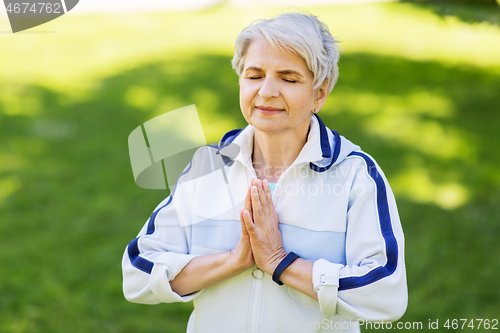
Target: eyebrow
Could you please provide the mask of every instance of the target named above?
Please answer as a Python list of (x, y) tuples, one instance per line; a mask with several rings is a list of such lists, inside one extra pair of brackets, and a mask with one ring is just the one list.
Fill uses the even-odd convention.
[[(296, 75), (300, 77), (303, 77), (303, 75), (296, 71), (292, 70), (281, 70), (283, 71), (278, 71), (279, 74), (291, 74)], [(245, 72), (254, 70), (255, 71), (261, 72), (264, 70), (258, 67), (252, 66), (245, 69), (244, 73)]]

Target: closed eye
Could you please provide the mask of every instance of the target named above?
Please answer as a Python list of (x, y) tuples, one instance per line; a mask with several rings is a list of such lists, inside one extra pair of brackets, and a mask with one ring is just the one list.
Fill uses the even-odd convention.
[(298, 82), (296, 80), (286, 79), (284, 78), (283, 80), (287, 82), (294, 83)]

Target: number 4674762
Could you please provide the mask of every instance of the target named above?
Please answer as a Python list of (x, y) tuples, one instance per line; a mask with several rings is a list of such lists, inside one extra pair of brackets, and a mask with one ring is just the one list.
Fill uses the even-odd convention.
[(448, 319), (443, 326), (449, 329), (465, 329), (463, 328), (479, 329), (483, 326), (483, 329), (498, 329), (498, 319), (491, 319), (493, 320), (485, 319), (471, 319), (470, 321), (467, 319), (451, 319), (453, 320)]
[(19, 14), (17, 13), (29, 14), (46, 13), (48, 14), (52, 13), (61, 14), (61, 3), (33, 3), (30, 7), (30, 3), (9, 3), (5, 10), (9, 13), (14, 13)]

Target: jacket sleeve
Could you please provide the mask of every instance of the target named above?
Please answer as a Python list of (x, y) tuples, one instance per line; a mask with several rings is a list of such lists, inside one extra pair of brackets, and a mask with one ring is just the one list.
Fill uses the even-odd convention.
[(384, 175), (372, 158), (363, 152), (352, 152), (348, 158), (358, 160), (353, 162), (355, 170), (349, 196), (347, 216), (346, 247), (346, 265), (335, 263), (322, 259), (315, 262), (313, 268), (313, 284), (318, 296), (321, 311), (326, 314), (337, 315), (347, 320), (384, 321), (396, 321), (405, 313), (408, 301), (404, 257), (404, 237), (398, 214), (394, 196)]
[[(191, 236), (190, 221), (192, 200), (194, 189), (193, 180), (176, 185), (170, 196), (165, 199), (155, 210), (135, 239), (130, 242), (125, 251), (122, 261), (123, 283), (123, 290), (125, 298), (132, 302), (150, 304), (155, 304), (163, 302), (189, 302), (201, 293), (201, 291), (183, 297), (172, 291), (169, 283), (195, 256), (189, 254)], [(180, 177), (180, 178), (189, 171), (190, 165)]]

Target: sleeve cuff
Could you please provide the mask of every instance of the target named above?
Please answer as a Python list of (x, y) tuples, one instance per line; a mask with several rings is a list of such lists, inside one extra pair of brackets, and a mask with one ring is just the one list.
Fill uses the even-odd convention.
[(313, 264), (313, 284), (314, 290), (317, 294), (321, 312), (330, 315), (336, 315), (336, 309), (338, 293), (339, 279), (339, 272), (343, 265), (329, 262), (324, 259), (320, 259)]
[(177, 254), (179, 253), (168, 252), (159, 257), (155, 262), (150, 277), (150, 287), (152, 291), (159, 300), (166, 303), (179, 302), (189, 302), (198, 296), (202, 291), (197, 292), (186, 296), (180, 296), (171, 289), (169, 281), (173, 280), (180, 272), (192, 259), (196, 257), (195, 255)]

